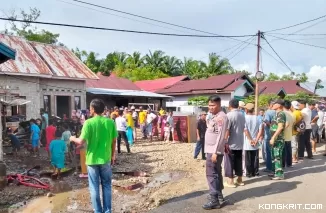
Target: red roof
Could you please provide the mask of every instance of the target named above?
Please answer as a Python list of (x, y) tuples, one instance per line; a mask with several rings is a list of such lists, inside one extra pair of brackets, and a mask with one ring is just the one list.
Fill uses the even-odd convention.
[(105, 76), (100, 73), (96, 73), (99, 78), (99, 80), (87, 80), (86, 83), (86, 87), (89, 88), (97, 88), (114, 89), (133, 90), (142, 90), (131, 81), (127, 79), (123, 78), (116, 77), (115, 75)]
[(143, 90), (153, 92), (155, 92), (162, 89), (170, 87), (179, 82), (181, 82), (188, 79), (188, 76), (177, 76), (175, 77), (171, 77), (163, 78), (152, 80), (148, 80), (138, 81), (134, 82), (137, 86)]
[[(182, 81), (168, 88), (157, 91), (159, 93), (169, 94), (171, 93), (175, 94), (176, 93), (187, 93), (200, 90), (200, 91), (205, 90), (224, 90), (227, 88), (230, 90), (235, 90), (236, 88), (237, 84), (238, 86), (243, 82), (245, 74), (239, 73), (235, 73), (237, 74), (229, 74), (214, 76), (210, 77), (206, 79), (196, 80)], [(240, 82), (234, 83), (238, 80), (242, 82)]]
[(238, 80), (234, 82), (230, 85), (223, 89), (226, 91), (233, 91), (237, 89), (237, 88), (246, 82), (246, 80)]
[(299, 82), (296, 80), (289, 80), (285, 81), (270, 81), (260, 82), (259, 85), (259, 89), (261, 94), (278, 94), (283, 87), (283, 89), (287, 95), (288, 94), (295, 94), (300, 91), (305, 92), (309, 94), (313, 94), (313, 93), (301, 87), (300, 86)]

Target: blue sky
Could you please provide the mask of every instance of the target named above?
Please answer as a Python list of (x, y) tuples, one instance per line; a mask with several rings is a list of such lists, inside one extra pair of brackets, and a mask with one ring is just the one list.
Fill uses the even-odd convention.
[[(291, 25), (321, 16), (326, 14), (326, 0), (263, 0), (180, 0), (176, 1), (168, 0), (122, 0), (116, 1), (94, 0), (84, 0), (89, 2), (156, 19), (222, 35), (232, 35), (255, 34), (258, 30), (266, 31)], [(174, 55), (180, 58), (189, 57), (196, 59), (206, 60), (209, 52), (220, 52), (235, 45), (240, 42), (228, 39), (208, 38), (184, 38), (153, 36), (70, 28), (43, 25), (38, 28), (60, 33), (60, 41), (71, 48), (78, 47), (85, 50), (97, 52), (104, 57), (107, 53), (115, 50), (128, 52), (139, 51), (144, 54), (151, 50), (161, 50), (170, 55)], [(26, 10), (30, 7), (37, 7), (42, 13), (39, 20), (43, 21), (123, 29), (168, 33), (191, 34), (198, 34), (200, 33), (152, 22), (105, 10), (83, 5), (67, 0), (48, 0), (44, 1), (30, 0), (11, 0), (1, 6), (0, 14), (9, 13), (14, 9), (19, 10), (20, 8)], [(275, 49), (293, 71), (307, 73), (311, 80), (321, 79), (326, 81), (326, 62), (325, 58), (326, 50), (301, 45), (279, 40), (273, 41), (273, 37), (266, 35), (266, 37)], [(256, 46), (250, 45), (230, 61), (233, 66), (239, 69), (245, 69), (255, 73), (256, 61)], [(268, 55), (263, 52), (262, 57), (262, 70), (267, 73), (272, 72), (278, 74), (289, 73), (288, 69), (281, 65)], [(276, 33), (292, 33), (318, 22), (320, 23), (299, 33), (326, 33), (326, 18), (286, 30), (279, 31)], [(326, 46), (326, 39), (321, 36), (307, 37), (290, 36), (286, 39), (322, 46)], [(163, 26), (161, 27), (135, 21), (113, 15), (118, 15), (141, 21)], [(267, 44), (263, 42), (263, 48), (275, 56)], [(6, 22), (0, 20), (0, 31), (5, 28)], [(232, 50), (220, 53), (224, 57), (229, 55)]]

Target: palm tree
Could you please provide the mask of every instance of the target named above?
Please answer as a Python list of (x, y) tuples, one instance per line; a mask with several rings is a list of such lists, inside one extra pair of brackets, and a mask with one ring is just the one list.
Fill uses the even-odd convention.
[(192, 79), (199, 79), (202, 77), (203, 69), (202, 62), (203, 64), (203, 62), (191, 59), (192, 58), (184, 58), (184, 60), (182, 64), (181, 65), (181, 73), (188, 76)]
[(227, 74), (231, 71), (232, 71), (232, 68), (228, 60), (224, 58), (223, 59), (215, 53), (210, 53), (209, 56), (208, 64), (202, 63), (203, 68), (205, 71), (205, 73), (203, 73), (203, 78), (216, 75)]
[(170, 57), (171, 56), (165, 56), (163, 60), (163, 72), (168, 75), (171, 76), (177, 76), (181, 74), (180, 68), (181, 64), (181, 61), (175, 57), (174, 56)]
[(164, 55), (165, 53), (162, 51), (158, 50), (152, 53), (150, 50), (148, 55), (147, 53), (145, 57), (144, 58), (145, 64), (153, 68), (151, 69), (153, 70), (157, 69), (162, 70), (163, 65)]
[(133, 53), (128, 55), (128, 58), (126, 59), (127, 67), (131, 69), (134, 69), (142, 66), (144, 61), (144, 58), (142, 57), (140, 52), (135, 52)]

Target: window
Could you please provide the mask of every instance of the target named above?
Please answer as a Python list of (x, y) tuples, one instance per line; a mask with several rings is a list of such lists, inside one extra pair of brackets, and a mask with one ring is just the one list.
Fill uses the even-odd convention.
[(44, 95), (43, 98), (43, 107), (46, 112), (50, 114), (51, 114), (51, 96), (49, 95)]

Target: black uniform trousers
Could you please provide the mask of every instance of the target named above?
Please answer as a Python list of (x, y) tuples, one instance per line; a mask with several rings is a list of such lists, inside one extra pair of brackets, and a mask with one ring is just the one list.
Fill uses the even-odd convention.
[(304, 156), (304, 154), (305, 148), (308, 156), (309, 157), (313, 157), (312, 153), (312, 149), (311, 142), (310, 142), (312, 130), (310, 129), (306, 129), (300, 136), (298, 146), (298, 156), (299, 158), (303, 158)]
[(222, 169), (222, 165), (223, 155), (217, 155), (217, 162), (215, 163), (212, 162), (211, 157), (212, 159), (212, 154), (207, 153), (206, 164), (206, 176), (209, 188), (209, 194), (214, 197), (222, 199), (223, 197), (222, 190), (224, 189), (223, 182)]
[(247, 150), (245, 155), (245, 159), (246, 171), (247, 176), (255, 176), (259, 174), (259, 157), (258, 150)]

